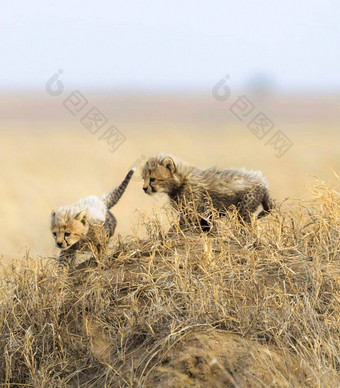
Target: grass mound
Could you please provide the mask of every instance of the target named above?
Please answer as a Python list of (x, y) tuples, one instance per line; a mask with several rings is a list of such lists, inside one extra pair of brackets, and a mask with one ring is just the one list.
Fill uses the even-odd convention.
[(340, 351), (339, 269), (340, 241), (340, 196), (336, 190), (321, 185), (313, 190), (313, 199), (308, 202), (295, 200), (245, 230), (231, 215), (217, 224), (213, 233), (184, 233), (177, 229), (170, 238), (164, 236), (159, 218), (144, 219), (150, 237), (140, 241), (137, 236), (116, 241), (114, 252), (97, 267), (79, 270), (68, 276), (56, 274), (56, 265), (45, 260), (35, 260), (28, 257), (5, 268), (0, 285), (0, 383), (6, 387), (201, 387), (334, 387), (339, 385)]

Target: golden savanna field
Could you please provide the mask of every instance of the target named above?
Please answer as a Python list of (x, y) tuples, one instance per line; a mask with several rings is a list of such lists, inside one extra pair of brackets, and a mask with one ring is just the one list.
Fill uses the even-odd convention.
[[(265, 113), (275, 124), (273, 131), (281, 130), (292, 142), (292, 147), (279, 159), (273, 146), (258, 138), (246, 127), (249, 120), (238, 120), (229, 109), (236, 96), (225, 102), (217, 101), (211, 96), (189, 95), (86, 95), (87, 99), (107, 116), (109, 122), (118, 128), (127, 140), (112, 154), (105, 140), (98, 140), (99, 134), (91, 134), (80, 122), (80, 116), (72, 116), (65, 108), (60, 97), (12, 94), (0, 97), (0, 102), (6, 113), (0, 132), (1, 193), (0, 210), (0, 242), (2, 261), (0, 292), (0, 385), (7, 387), (340, 387), (340, 299), (339, 295), (340, 267), (340, 152), (340, 98), (336, 96), (274, 96), (256, 99), (256, 109)], [(177, 221), (166, 205), (166, 197), (147, 197), (142, 190), (142, 181), (138, 170), (117, 206), (112, 209), (118, 221), (118, 227), (107, 254), (98, 267), (82, 269), (68, 276), (56, 274), (57, 251), (49, 230), (49, 212), (91, 194), (101, 195), (118, 185), (132, 166), (140, 168), (146, 158), (160, 151), (169, 152), (198, 167), (245, 168), (263, 171), (277, 205), (273, 213), (245, 228), (230, 213), (210, 234), (178, 230), (171, 238), (166, 235), (166, 224)]]

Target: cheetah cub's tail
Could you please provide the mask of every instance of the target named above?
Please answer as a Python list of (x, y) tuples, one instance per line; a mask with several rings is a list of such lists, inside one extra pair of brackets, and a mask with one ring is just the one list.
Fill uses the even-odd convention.
[(129, 183), (136, 169), (134, 166), (129, 172), (126, 176), (125, 178), (120, 185), (116, 187), (113, 191), (108, 194), (103, 196), (103, 198), (102, 198), (108, 209), (112, 208), (119, 200), (123, 194)]

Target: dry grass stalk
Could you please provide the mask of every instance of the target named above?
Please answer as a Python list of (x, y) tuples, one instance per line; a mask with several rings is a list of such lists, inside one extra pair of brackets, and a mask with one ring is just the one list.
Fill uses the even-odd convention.
[[(170, 212), (165, 215), (174, 225), (170, 238), (163, 230), (163, 221), (156, 215), (151, 219), (143, 218), (150, 236), (144, 240), (131, 236), (124, 240), (117, 238), (115, 251), (100, 260), (101, 266), (76, 271), (70, 275), (57, 276), (55, 262), (25, 258), (6, 267), (0, 285), (0, 384), (5, 387), (106, 387), (182, 386), (218, 386), (291, 387), (339, 387), (340, 349), (339, 325), (340, 321), (339, 272), (340, 240), (340, 199), (337, 191), (322, 184), (314, 188), (312, 201), (292, 201), (272, 214), (246, 228), (240, 224), (232, 213), (222, 220), (213, 219), (214, 229), (209, 233), (182, 231)], [(227, 355), (223, 353), (228, 346), (236, 351)]]

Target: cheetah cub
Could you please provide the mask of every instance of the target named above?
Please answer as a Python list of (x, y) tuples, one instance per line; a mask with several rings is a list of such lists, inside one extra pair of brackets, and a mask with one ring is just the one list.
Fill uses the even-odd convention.
[(127, 187), (135, 169), (134, 167), (127, 175), (120, 185), (116, 187), (113, 191), (101, 198), (94, 196), (90, 196), (80, 200), (73, 205), (61, 207), (56, 211), (52, 211), (50, 215), (51, 219), (50, 227), (56, 243), (57, 247), (61, 249), (59, 260), (59, 268), (65, 264), (73, 264), (77, 252), (91, 251), (95, 257), (101, 257), (104, 248), (102, 244), (105, 239), (109, 239), (114, 233), (117, 223), (116, 219), (109, 210), (118, 202)]
[(147, 194), (152, 195), (156, 193), (167, 193), (175, 209), (181, 210), (180, 225), (188, 221), (188, 205), (192, 205), (197, 211), (202, 229), (209, 230), (211, 225), (210, 220), (213, 208), (221, 215), (226, 214), (227, 209), (234, 205), (237, 209), (240, 217), (244, 222), (249, 223), (251, 219), (251, 214), (255, 212), (259, 205), (263, 205), (263, 210), (257, 217), (262, 217), (271, 210), (272, 206), (267, 184), (261, 173), (257, 171), (248, 171), (244, 169), (231, 169), (219, 170), (214, 167), (204, 170), (194, 167), (168, 154), (158, 154), (151, 157), (145, 164), (142, 170), (142, 176), (144, 180), (143, 190)]

